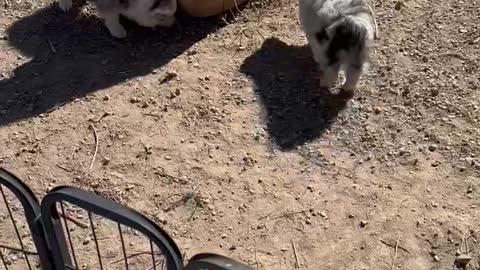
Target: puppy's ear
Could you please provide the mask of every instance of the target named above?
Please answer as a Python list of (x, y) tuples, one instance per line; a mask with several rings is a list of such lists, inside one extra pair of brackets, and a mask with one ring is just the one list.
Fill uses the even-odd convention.
[(315, 36), (318, 42), (321, 43), (322, 43), (329, 40), (329, 35), (327, 33), (326, 29), (322, 29), (318, 32), (317, 32)]
[(164, 16), (173, 16), (175, 13), (177, 9), (177, 1), (175, 0), (154, 0), (152, 6), (150, 7), (150, 11), (152, 11), (155, 15)]

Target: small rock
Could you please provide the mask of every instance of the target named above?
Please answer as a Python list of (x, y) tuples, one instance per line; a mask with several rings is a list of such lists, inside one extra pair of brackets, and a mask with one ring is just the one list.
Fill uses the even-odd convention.
[(288, 248), (284, 247), (283, 246), (280, 250), (284, 252), (288, 250)]
[(400, 10), (401, 9), (403, 5), (403, 1), (397, 1), (395, 5), (395, 10)]
[(349, 214), (348, 217), (349, 218), (351, 219), (355, 218), (355, 215), (353, 214)]
[(360, 227), (364, 228), (365, 227), (368, 225), (368, 221), (363, 220), (361, 221), (360, 222)]
[(165, 158), (164, 156), (165, 160), (170, 160), (173, 158), (170, 156), (165, 156)]
[(439, 256), (438, 255), (434, 255), (433, 258), (435, 262), (439, 262), (441, 260)]
[(89, 244), (91, 242), (91, 238), (88, 236), (83, 240), (82, 244), (85, 245)]
[(104, 157), (102, 161), (103, 166), (104, 165), (108, 165), (110, 163), (110, 159), (108, 157)]
[(231, 251), (232, 251), (236, 250), (236, 246), (232, 245), (229, 249)]
[(428, 148), (430, 152), (435, 152), (433, 151), (437, 150), (438, 146), (434, 144), (432, 146), (431, 144)]
[(311, 223), (311, 221), (308, 217), (305, 222), (306, 224), (310, 225)]
[(322, 218), (326, 218), (327, 216), (326, 212), (322, 212), (324, 211), (320, 212), (319, 214)]
[(224, 239), (227, 237), (227, 233), (226, 235), (225, 233), (221, 235), (221, 238)]
[(103, 99), (104, 101), (108, 101), (110, 98), (110, 97), (108, 94), (104, 96)]
[(131, 103), (139, 103), (140, 101), (140, 99), (135, 97), (132, 97), (130, 100)]

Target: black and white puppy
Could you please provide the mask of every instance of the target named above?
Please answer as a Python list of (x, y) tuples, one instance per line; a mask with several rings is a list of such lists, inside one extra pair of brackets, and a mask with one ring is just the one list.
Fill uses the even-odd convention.
[(362, 0), (300, 0), (299, 5), (299, 13), (302, 26), (313, 54), (314, 60), (318, 63), (321, 75), (320, 87), (330, 87), (334, 85), (337, 80), (340, 69), (344, 67), (346, 80), (342, 86), (342, 90), (353, 94), (368, 59), (369, 44), (374, 37), (375, 31), (373, 18), (367, 4)]
[[(153, 27), (157, 26), (164, 27), (170, 27), (175, 23), (175, 19), (174, 15), (177, 9), (177, 0), (92, 0), (95, 4), (100, 17), (104, 19), (106, 25), (112, 36), (119, 38), (124, 38), (127, 36), (127, 32), (121, 24), (119, 18), (122, 15), (134, 21), (140, 25), (146, 27)], [(68, 11), (72, 6), (72, 0), (59, 0), (59, 6), (64, 11)]]

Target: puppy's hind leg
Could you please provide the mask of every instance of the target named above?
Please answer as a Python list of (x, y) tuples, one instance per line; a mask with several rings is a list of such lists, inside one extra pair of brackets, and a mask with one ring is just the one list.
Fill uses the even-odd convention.
[(123, 26), (121, 25), (119, 15), (118, 13), (108, 12), (99, 12), (101, 17), (104, 19), (106, 27), (107, 27), (112, 36), (116, 37), (117, 38), (125, 38), (127, 35), (127, 33)]
[(59, 0), (59, 6), (61, 10), (66, 11), (70, 10), (72, 8), (73, 4), (72, 0)]

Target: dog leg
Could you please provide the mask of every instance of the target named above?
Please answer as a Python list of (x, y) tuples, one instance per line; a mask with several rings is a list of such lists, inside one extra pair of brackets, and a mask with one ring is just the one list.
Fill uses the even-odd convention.
[(347, 92), (353, 92), (356, 88), (361, 75), (362, 75), (362, 67), (355, 66), (349, 65), (346, 70), (346, 80), (341, 89)]
[(61, 10), (66, 11), (67, 11), (71, 9), (73, 5), (72, 0), (59, 0), (59, 6)]
[(328, 66), (324, 69), (322, 69), (322, 72), (320, 82), (320, 87), (323, 88), (328, 88), (334, 86), (338, 78), (338, 76), (340, 68), (340, 64), (337, 64)]
[(123, 26), (121, 25), (119, 15), (118, 13), (103, 13), (99, 15), (104, 19), (106, 27), (107, 27), (112, 36), (116, 37), (117, 38), (125, 38), (127, 35), (127, 33)]

